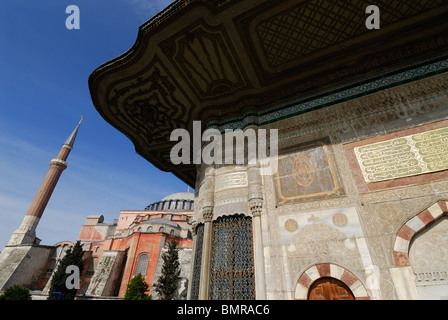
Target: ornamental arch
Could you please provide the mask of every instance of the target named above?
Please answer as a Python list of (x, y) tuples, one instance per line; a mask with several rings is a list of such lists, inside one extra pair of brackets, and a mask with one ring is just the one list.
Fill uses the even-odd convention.
[[(438, 296), (445, 298), (446, 292), (448, 285), (448, 272), (447, 268), (448, 262), (448, 257), (446, 241), (442, 240), (428, 241), (435, 236), (446, 238), (448, 234), (446, 223), (447, 212), (447, 201), (440, 200), (435, 203), (406, 221), (400, 228), (397, 233), (394, 240), (393, 255), (393, 260), (394, 266), (391, 270), (392, 278), (394, 282), (398, 298), (403, 300), (414, 299), (423, 299), (426, 297), (433, 299)], [(426, 268), (419, 269), (420, 261), (430, 256), (438, 258), (430, 263), (426, 263)], [(413, 253), (414, 263), (410, 257), (411, 249), (416, 249)], [(446, 268), (440, 270), (436, 269), (442, 265)], [(444, 260), (442, 264), (436, 263)], [(420, 247), (420, 251), (415, 248)]]
[(393, 252), (394, 263), (397, 268), (410, 266), (409, 257), (409, 250), (411, 242), (417, 233), (430, 226), (437, 220), (448, 213), (447, 206), (447, 201), (440, 200), (408, 220), (401, 227), (397, 233), (395, 238)]
[(322, 263), (313, 266), (304, 271), (299, 278), (297, 282), (294, 294), (294, 300), (306, 300), (316, 281), (321, 281), (321, 279), (327, 278), (332, 281), (341, 283), (349, 289), (349, 292), (353, 294), (354, 299), (359, 300), (370, 300), (370, 298), (365, 287), (358, 277), (349, 271), (342, 267), (331, 263)]

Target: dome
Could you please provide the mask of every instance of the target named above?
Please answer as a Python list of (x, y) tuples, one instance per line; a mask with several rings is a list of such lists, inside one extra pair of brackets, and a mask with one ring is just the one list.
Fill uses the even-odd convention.
[(167, 196), (161, 200), (157, 202), (151, 204), (146, 207), (145, 210), (154, 211), (193, 211), (194, 207), (194, 193), (186, 192), (180, 192), (178, 193), (174, 193)]
[(169, 200), (194, 200), (194, 193), (186, 192), (181, 192), (177, 193), (174, 193), (163, 198), (162, 201)]

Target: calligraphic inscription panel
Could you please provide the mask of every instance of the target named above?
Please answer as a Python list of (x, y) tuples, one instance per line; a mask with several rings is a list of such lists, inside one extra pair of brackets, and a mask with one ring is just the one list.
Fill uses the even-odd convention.
[(364, 178), (367, 183), (399, 178), (440, 171), (448, 169), (448, 128), (437, 129), (380, 142), (354, 148), (354, 151), (362, 172)]
[(215, 191), (217, 192), (223, 190), (235, 188), (246, 187), (248, 186), (248, 183), (247, 172), (237, 172), (233, 173), (223, 174), (216, 177), (215, 184)]
[(274, 178), (277, 200), (278, 204), (307, 200), (308, 199), (343, 195), (344, 191), (339, 176), (336, 164), (333, 157), (332, 152), (327, 140), (320, 140), (297, 146), (291, 149), (280, 151), (278, 158), (278, 167)]

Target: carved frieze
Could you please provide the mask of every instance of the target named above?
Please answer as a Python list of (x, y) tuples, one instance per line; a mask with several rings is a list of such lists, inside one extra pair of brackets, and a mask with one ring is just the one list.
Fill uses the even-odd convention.
[(185, 127), (188, 116), (188, 110), (190, 104), (179, 88), (177, 84), (172, 82), (172, 77), (167, 72), (156, 56), (140, 73), (129, 79), (118, 81), (109, 87), (108, 103), (112, 113), (119, 117), (122, 125), (127, 126), (143, 141), (149, 144), (170, 142), (167, 136), (174, 128)]

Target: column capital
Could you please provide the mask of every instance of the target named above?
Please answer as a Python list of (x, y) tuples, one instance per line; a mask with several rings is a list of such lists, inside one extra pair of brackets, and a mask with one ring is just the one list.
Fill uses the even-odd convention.
[(205, 222), (211, 222), (213, 218), (214, 208), (213, 206), (207, 206), (202, 208), (202, 214)]
[(263, 205), (263, 200), (264, 199), (256, 197), (258, 198), (253, 198), (249, 199), (249, 208), (251, 212), (252, 216), (261, 216), (262, 209)]

